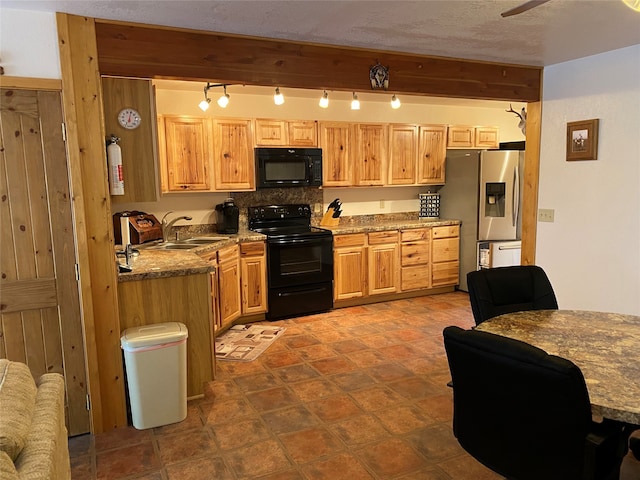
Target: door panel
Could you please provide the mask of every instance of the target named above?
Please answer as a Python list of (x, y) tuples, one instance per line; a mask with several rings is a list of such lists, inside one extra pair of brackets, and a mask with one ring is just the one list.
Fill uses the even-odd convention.
[(0, 160), (0, 214), (2, 221), (0, 252), (0, 356), (26, 363), (35, 377), (51, 372), (61, 373), (65, 377), (67, 420), (69, 435), (89, 432), (89, 413), (86, 408), (86, 373), (78, 286), (75, 273), (76, 260), (71, 200), (65, 145), (62, 136), (62, 114), (60, 92), (1, 89), (0, 130), (2, 153)]

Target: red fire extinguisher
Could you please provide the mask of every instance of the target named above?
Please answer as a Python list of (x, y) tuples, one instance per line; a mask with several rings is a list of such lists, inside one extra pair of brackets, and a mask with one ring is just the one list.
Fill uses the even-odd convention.
[(107, 154), (109, 175), (110, 193), (112, 195), (124, 195), (124, 182), (122, 166), (122, 154), (120, 146), (116, 143), (120, 141), (120, 138), (112, 135), (109, 141), (110, 142), (107, 147)]

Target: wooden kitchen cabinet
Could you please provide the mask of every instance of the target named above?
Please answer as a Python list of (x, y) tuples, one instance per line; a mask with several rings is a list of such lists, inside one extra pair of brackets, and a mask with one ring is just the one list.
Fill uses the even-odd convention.
[(334, 301), (356, 298), (365, 296), (367, 291), (366, 246), (366, 235), (362, 233), (355, 234), (335, 235), (333, 239), (334, 251)]
[(496, 127), (474, 126), (449, 126), (447, 138), (447, 148), (499, 148), (499, 129)]
[(162, 192), (209, 191), (212, 187), (212, 143), (210, 133), (211, 128), (209, 117), (198, 117), (163, 115), (158, 118), (158, 134), (159, 154)]
[(399, 257), (399, 238), (398, 231), (387, 231), (385, 232), (372, 232), (367, 235), (368, 239), (368, 295), (374, 295), (388, 293), (393, 293), (399, 291), (400, 280)]
[(214, 154), (213, 158), (214, 172), (214, 189), (218, 191), (240, 191), (255, 190), (255, 166), (253, 146), (252, 119), (213, 119), (213, 136)]
[(320, 130), (320, 146), (323, 151), (323, 186), (327, 187), (348, 186), (353, 186), (352, 151), (353, 137), (352, 124), (345, 122), (321, 122), (319, 126)]
[(287, 120), (255, 119), (256, 142), (256, 146), (280, 146), (303, 147), (316, 147), (318, 143), (317, 136), (317, 123), (314, 121), (291, 121)]
[(393, 185), (411, 185), (416, 183), (417, 173), (418, 129), (418, 125), (391, 124), (389, 127), (389, 153), (388, 184)]
[(266, 247), (265, 242), (257, 241), (259, 242), (248, 242), (240, 244), (241, 288), (242, 310), (242, 315), (265, 313), (267, 310), (267, 284), (266, 261)]
[(355, 156), (353, 160), (353, 169), (355, 181), (355, 185), (364, 186), (384, 185), (386, 181), (388, 138), (388, 126), (384, 124), (359, 124), (354, 126), (355, 134)]
[(218, 299), (219, 304), (218, 307), (221, 329), (226, 329), (231, 326), (236, 319), (240, 317), (241, 313), (241, 298), (239, 248), (237, 244), (220, 249), (217, 253)]
[(431, 286), (434, 287), (440, 286), (455, 285), (459, 283), (459, 246), (460, 242), (459, 235), (459, 225), (432, 227), (432, 266)]
[(401, 288), (402, 292), (428, 288), (431, 286), (431, 228), (401, 230)]
[(418, 149), (417, 184), (444, 184), (445, 180), (445, 172), (447, 127), (440, 125), (421, 125), (419, 128), (419, 145)]
[(189, 397), (204, 394), (204, 383), (213, 380), (215, 359), (212, 325), (210, 314), (210, 294), (209, 273), (196, 274), (122, 282), (118, 282), (118, 295), (119, 319), (121, 332), (128, 328), (178, 321), (186, 325), (188, 330), (187, 349), (187, 393)]
[[(108, 137), (114, 135), (120, 138), (119, 144), (122, 154), (122, 166), (124, 182), (124, 195), (117, 195), (111, 196), (111, 204), (138, 202), (148, 202), (157, 201), (158, 194), (156, 162), (157, 148), (157, 128), (152, 84), (150, 80), (125, 78), (103, 77), (102, 81), (105, 127), (105, 131)], [(126, 107), (135, 108), (140, 114), (142, 121), (136, 129), (127, 129), (121, 126), (118, 121), (118, 113)]]

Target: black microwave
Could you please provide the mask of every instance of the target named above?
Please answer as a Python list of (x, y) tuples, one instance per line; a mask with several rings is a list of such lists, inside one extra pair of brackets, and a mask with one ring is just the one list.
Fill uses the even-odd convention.
[(318, 148), (255, 148), (256, 172), (256, 183), (258, 188), (322, 186), (322, 150)]

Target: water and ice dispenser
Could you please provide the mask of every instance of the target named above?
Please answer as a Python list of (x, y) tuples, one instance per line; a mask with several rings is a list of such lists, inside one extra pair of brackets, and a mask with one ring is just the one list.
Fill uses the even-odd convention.
[(486, 217), (505, 217), (506, 188), (506, 183), (502, 182), (487, 182), (485, 185), (486, 190), (484, 212)]

